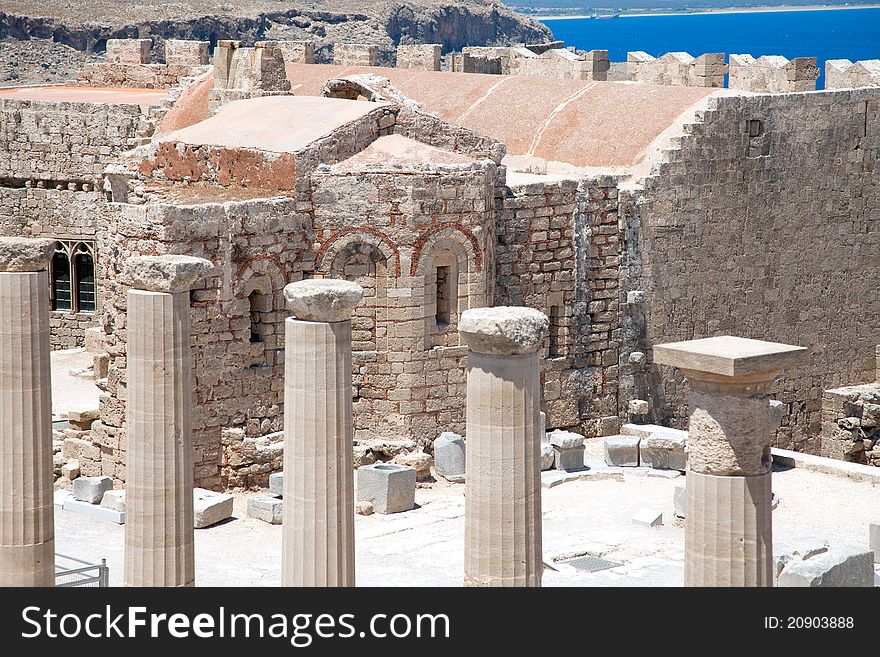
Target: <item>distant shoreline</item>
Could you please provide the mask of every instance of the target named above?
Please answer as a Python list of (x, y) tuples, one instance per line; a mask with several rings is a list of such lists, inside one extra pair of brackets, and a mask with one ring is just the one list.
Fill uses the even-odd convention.
[[(708, 14), (770, 13), (845, 10), (876, 9), (880, 8), (880, 4), (865, 4), (853, 6), (816, 5), (761, 7), (698, 10), (686, 11), (674, 11), (664, 12), (653, 10), (642, 12), (635, 11), (629, 12), (622, 12), (618, 14), (620, 18), (635, 17), (647, 17), (678, 16)], [(590, 19), (593, 15), (589, 14), (579, 15), (546, 15), (542, 16), (529, 14), (521, 14), (538, 21), (574, 20), (579, 19)], [(609, 14), (600, 14), (600, 16), (609, 16)]]

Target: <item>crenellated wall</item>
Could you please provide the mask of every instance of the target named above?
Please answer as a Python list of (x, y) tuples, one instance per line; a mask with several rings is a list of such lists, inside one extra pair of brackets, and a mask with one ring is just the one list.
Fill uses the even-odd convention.
[(671, 52), (656, 58), (642, 51), (627, 52), (627, 80), (662, 85), (708, 87), (724, 87), (724, 78), (728, 71), (724, 53), (708, 53), (695, 57), (685, 52)]
[(880, 59), (870, 60), (862, 60), (854, 62), (844, 59), (837, 60), (827, 60), (825, 66), (825, 89), (837, 89), (867, 87), (880, 87)]
[(781, 56), (763, 56), (756, 59), (749, 54), (731, 54), (729, 58), (729, 88), (757, 92), (799, 92), (815, 90), (819, 73), (815, 57), (801, 57), (790, 60)]

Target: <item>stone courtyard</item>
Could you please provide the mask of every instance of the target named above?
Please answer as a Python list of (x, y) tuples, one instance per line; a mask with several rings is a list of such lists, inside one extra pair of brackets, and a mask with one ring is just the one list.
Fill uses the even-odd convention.
[[(618, 585), (753, 586), (872, 586), (880, 532), (876, 518), (880, 457), (880, 330), (876, 290), (880, 82), (874, 62), (829, 62), (827, 89), (816, 90), (815, 58), (629, 53), (626, 79), (610, 79), (607, 51), (578, 51), (554, 42), (444, 52), (442, 44), (403, 44), (390, 59), (371, 43), (335, 43), (332, 63), (317, 63), (313, 41), (164, 40), (109, 39), (106, 56), (63, 85), (0, 87), (0, 335), (9, 346), (2, 358), (0, 447), (23, 462), (3, 475), (0, 567), (4, 582), (47, 585), (51, 550), (110, 563), (111, 583), (131, 586), (440, 584), (478, 586)], [(587, 575), (560, 561), (593, 556), (619, 564)]]

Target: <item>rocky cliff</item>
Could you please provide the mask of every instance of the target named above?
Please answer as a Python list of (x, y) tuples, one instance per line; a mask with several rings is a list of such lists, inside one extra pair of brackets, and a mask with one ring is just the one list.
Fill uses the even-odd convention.
[(437, 0), (413, 0), (408, 2), (335, 0), (296, 2), (273, 0), (194, 0), (184, 4), (167, 0), (92, 0), (87, 3), (71, 3), (65, 0), (46, 0), (37, 7), (32, 0), (5, 0), (0, 15), (0, 37), (9, 40), (45, 39), (86, 52), (103, 52), (108, 38), (153, 38), (156, 49), (161, 52), (164, 38), (185, 38), (215, 41), (226, 38), (241, 39), (247, 43), (262, 39), (311, 39), (317, 41), (319, 62), (331, 58), (333, 42), (372, 42), (381, 46), (385, 63), (391, 59), (394, 45), (400, 43), (442, 43), (445, 51), (458, 50), (467, 45), (543, 41), (552, 38), (550, 30), (539, 23), (513, 12), (500, 3), (489, 0), (468, 0), (456, 2)]

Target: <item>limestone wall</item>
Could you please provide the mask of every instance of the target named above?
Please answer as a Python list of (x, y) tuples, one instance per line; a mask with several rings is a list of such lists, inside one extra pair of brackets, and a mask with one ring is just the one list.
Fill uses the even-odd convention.
[(106, 46), (106, 58), (107, 62), (124, 64), (146, 64), (150, 63), (150, 54), (152, 43), (150, 39), (108, 39)]
[[(874, 381), (880, 316), (875, 282), (880, 274), (880, 214), (880, 191), (874, 182), (880, 146), (880, 89), (805, 94), (721, 97), (714, 99), (643, 182), (643, 189), (628, 190), (621, 195), (621, 220), (625, 230), (621, 299), (622, 368), (635, 368), (639, 359), (629, 360), (634, 351), (649, 354), (654, 344), (725, 334), (797, 344), (810, 348), (810, 365), (786, 372), (774, 385), (771, 394), (785, 404), (786, 417), (777, 436), (777, 446), (818, 453), (822, 398), (825, 389)], [(639, 375), (645, 398), (652, 400), (654, 419), (685, 429), (686, 387), (679, 372), (651, 366)]]
[(548, 315), (551, 326), (543, 348), (542, 375), (543, 399), (548, 429), (574, 429), (592, 436), (614, 434), (617, 428), (618, 290), (617, 187), (614, 178), (601, 176), (579, 182), (569, 181), (555, 183), (533, 182), (516, 184), (500, 189), (496, 199), (496, 305), (524, 305), (538, 309)]
[(286, 41), (272, 41), (280, 49), (284, 63), (299, 64), (315, 64), (315, 43), (312, 41), (296, 41), (288, 40)]
[(819, 71), (816, 65), (816, 57), (803, 57), (790, 60), (781, 56), (763, 56), (756, 59), (750, 55), (731, 54), (729, 58), (729, 75), (728, 88), (759, 92), (799, 92), (815, 90)]
[(119, 87), (161, 89), (169, 88), (178, 86), (182, 78), (194, 75), (198, 71), (191, 66), (175, 64), (171, 65), (161, 64), (132, 64), (107, 62), (87, 64), (77, 77), (74, 83), (79, 86), (102, 87)]
[(627, 52), (627, 80), (661, 85), (711, 87), (724, 87), (724, 78), (728, 71), (724, 53), (708, 53), (695, 57), (685, 52), (671, 52), (656, 58), (642, 51)]
[(397, 49), (396, 68), (423, 70), (428, 71), (439, 71), (441, 68), (441, 60), (442, 44), (414, 44), (410, 45), (400, 45)]
[(19, 180), (49, 181), (53, 186), (59, 183), (66, 187), (68, 182), (96, 184), (105, 168), (123, 151), (131, 147), (145, 118), (139, 105), (101, 104), (0, 99), (0, 178), (11, 178)]
[(282, 430), (283, 368), (283, 321), (287, 316), (282, 293), (284, 284), (302, 278), (302, 272), (313, 268), (314, 257), (310, 248), (314, 240), (307, 206), (287, 197), (186, 207), (113, 204), (116, 211), (104, 247), (117, 255), (107, 264), (104, 283), (108, 295), (105, 322), (111, 359), (106, 393), (101, 396), (101, 418), (99, 426), (93, 426), (92, 439), (102, 445), (103, 470), (123, 480), (125, 431), (126, 379), (126, 281), (123, 263), (134, 254), (178, 253), (208, 258), (217, 265), (214, 274), (192, 294), (192, 318), (194, 389), (193, 439), (196, 486), (211, 487), (243, 485), (266, 485), (268, 473), (277, 468), (280, 437), (269, 435)]
[(282, 48), (274, 41), (259, 41), (252, 47), (242, 47), (241, 41), (219, 40), (214, 52), (213, 88), (209, 92), (209, 109), (213, 114), (224, 104), (234, 101), (270, 95), (284, 95), (290, 93), (291, 87), (286, 75)]
[(463, 52), (464, 53), (452, 55), (451, 69), (454, 72), (489, 74), (501, 74), (501, 65), (500, 58), (496, 57), (480, 56)]
[(366, 169), (317, 172), (314, 177), (315, 223), (318, 243), (317, 274), (352, 279), (364, 286), (367, 296), (353, 317), (355, 441), (374, 456), (388, 456), (405, 448), (402, 444), (429, 446), (442, 430), (464, 431), (464, 414), (466, 347), (458, 340), (457, 319), (466, 308), (487, 305), (492, 297), (494, 273), (492, 240), (495, 164), (485, 161), (477, 165), (411, 168), (397, 172)]
[[(80, 240), (96, 243), (100, 233), (106, 224), (106, 206), (103, 192), (47, 189), (32, 187), (18, 187), (0, 186), (0, 235), (9, 236), (45, 237), (53, 239)], [(83, 346), (85, 329), (99, 325), (101, 308), (99, 300), (98, 313), (73, 313), (61, 311), (50, 311), (50, 327), (52, 349), (66, 349)], [(95, 267), (100, 267), (102, 263), (100, 257)]]
[(378, 45), (368, 44), (342, 43), (336, 43), (334, 46), (334, 56), (333, 63), (342, 66), (378, 66), (378, 61), (379, 49)]
[(827, 60), (825, 66), (825, 89), (837, 89), (867, 87), (880, 87), (880, 59), (851, 62), (850, 60), (842, 59), (838, 60)]

